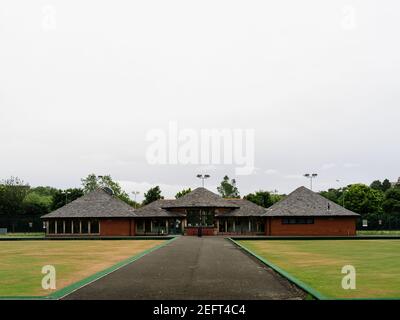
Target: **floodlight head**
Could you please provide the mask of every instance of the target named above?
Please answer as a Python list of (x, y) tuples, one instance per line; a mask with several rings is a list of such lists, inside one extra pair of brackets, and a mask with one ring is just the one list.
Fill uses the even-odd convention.
[(197, 178), (202, 178), (202, 176), (203, 175), (199, 174), (198, 173)]
[(311, 175), (314, 177), (318, 176), (318, 174), (314, 173)]
[(311, 175), (309, 174), (304, 174), (304, 177), (309, 177)]
[(211, 176), (207, 174), (203, 177), (208, 178)]

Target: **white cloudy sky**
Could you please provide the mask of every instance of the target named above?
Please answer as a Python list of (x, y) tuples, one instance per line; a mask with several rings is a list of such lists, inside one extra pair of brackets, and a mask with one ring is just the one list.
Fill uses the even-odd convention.
[(195, 175), (202, 170), (212, 176), (206, 185), (213, 190), (225, 173), (234, 178), (234, 166), (166, 165), (150, 165), (145, 156), (150, 143), (145, 138), (150, 130), (159, 128), (167, 132), (169, 121), (176, 121), (181, 129), (204, 129), (219, 128), (255, 130), (255, 174), (236, 177), (242, 194), (261, 189), (287, 192), (308, 182), (300, 174), (313, 171), (319, 173), (314, 189), (386, 178), (393, 180), (400, 176), (399, 120), (400, 116), (400, 48), (398, 40), (400, 3), (394, 0), (281, 1), (183, 0), (116, 1), (84, 0), (1, 0), (0, 6), (0, 178), (18, 176), (33, 185), (52, 185), (60, 188), (78, 186), (81, 178), (89, 173), (110, 174), (129, 191), (136, 189), (142, 191), (158, 183), (169, 198), (181, 187), (200, 185)]

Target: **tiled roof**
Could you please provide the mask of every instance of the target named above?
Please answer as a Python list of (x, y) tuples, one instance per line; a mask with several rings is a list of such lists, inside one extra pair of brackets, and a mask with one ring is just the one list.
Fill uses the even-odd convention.
[(359, 216), (359, 215), (327, 199), (319, 194), (312, 191), (304, 187), (300, 187), (291, 193), (285, 198), (266, 209), (265, 216), (321, 216), (327, 217), (334, 216)]
[(156, 201), (155, 201), (136, 210), (135, 213), (137, 217), (175, 217), (184, 216), (184, 214), (182, 213), (170, 211), (163, 209), (164, 206), (168, 205), (169, 202), (172, 202), (176, 200), (167, 200), (161, 199)]
[(222, 207), (231, 208), (237, 208), (237, 205), (231, 201), (227, 200), (212, 192), (204, 188), (197, 188), (189, 193), (175, 200), (171, 200), (170, 202), (163, 204), (163, 208), (176, 208), (199, 207), (217, 207), (224, 208)]
[(136, 216), (132, 207), (116, 197), (99, 188), (79, 198), (52, 212), (41, 217), (45, 219), (48, 218), (87, 218), (132, 217)]

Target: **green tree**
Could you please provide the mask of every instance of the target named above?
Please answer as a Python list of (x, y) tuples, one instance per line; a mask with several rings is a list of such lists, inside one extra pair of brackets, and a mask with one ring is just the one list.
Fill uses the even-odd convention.
[(230, 180), (228, 176), (225, 176), (219, 187), (217, 187), (217, 189), (220, 195), (224, 198), (240, 198), (240, 195), (237, 187), (236, 186), (236, 180), (234, 179)]
[(337, 189), (331, 188), (327, 190), (329, 191), (321, 191), (320, 194), (324, 197), (336, 203), (339, 203), (339, 199), (341, 199), (343, 192), (343, 190), (341, 189)]
[(94, 174), (89, 174), (85, 179), (81, 179), (83, 188), (84, 195), (98, 188), (104, 188), (106, 187), (112, 190), (114, 195), (123, 201), (130, 205), (134, 205), (134, 201), (131, 200), (129, 196), (121, 187), (118, 182), (114, 181), (110, 175), (98, 176)]
[(37, 192), (31, 192), (26, 195), (26, 196), (23, 201), (24, 213), (26, 214), (43, 215), (49, 212), (50, 212), (52, 205), (52, 200), (53, 200), (52, 196), (48, 195), (42, 195)]
[(57, 190), (55, 194), (53, 195), (52, 200), (52, 205), (50, 209), (55, 210), (77, 199), (82, 196), (83, 196), (84, 193), (82, 189), (78, 188), (68, 188), (70, 189), (62, 190)]
[(286, 195), (276, 194), (271, 194), (272, 205), (273, 204), (274, 204), (282, 200)]
[(274, 204), (274, 201), (271, 195), (268, 191), (259, 190), (258, 192), (247, 194), (249, 195), (244, 196), (244, 200), (245, 199), (254, 203), (260, 206), (267, 208)]
[[(384, 197), (383, 192), (378, 190), (373, 189), (366, 185), (362, 184), (354, 184), (347, 187), (344, 192), (342, 196), (344, 196), (344, 203), (346, 208), (362, 215), (365, 215), (371, 213), (380, 213), (382, 210), (382, 204)], [(343, 197), (338, 201), (343, 201)]]
[(385, 179), (382, 183), (382, 191), (385, 192), (390, 189), (391, 189), (392, 186), (389, 180), (387, 179)]
[(185, 195), (190, 193), (191, 192), (192, 192), (191, 188), (187, 188), (189, 189), (184, 189), (178, 192), (175, 196), (176, 200), (177, 199)]
[(22, 180), (17, 177), (11, 177), (11, 178), (0, 181), (0, 214), (22, 214), (24, 211), (24, 207), (23, 202), (30, 189), (29, 185), (24, 183)]
[(144, 194), (144, 199), (142, 204), (145, 205), (160, 199), (164, 199), (164, 198), (161, 194), (161, 190), (159, 186), (154, 186), (156, 187), (151, 188), (145, 193)]
[(380, 180), (376, 180), (372, 182), (370, 186), (373, 189), (383, 191), (383, 186), (381, 181)]
[(390, 189), (386, 191), (385, 195), (385, 199), (383, 202), (382, 206), (386, 214), (400, 216), (400, 187), (396, 187)]

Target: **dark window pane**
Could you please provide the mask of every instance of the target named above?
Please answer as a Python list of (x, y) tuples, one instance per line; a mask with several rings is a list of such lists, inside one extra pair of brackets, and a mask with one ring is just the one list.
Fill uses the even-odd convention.
[(55, 232), (55, 221), (51, 220), (47, 223), (49, 223), (49, 234), (54, 234)]
[(84, 234), (88, 234), (88, 225), (89, 221), (87, 220), (82, 220), (81, 223), (81, 233)]
[(65, 220), (65, 233), (68, 234), (72, 233), (72, 225), (71, 220)]
[(73, 223), (73, 233), (75, 234), (79, 234), (80, 232), (80, 227), (79, 220), (74, 220)]
[(91, 233), (94, 234), (98, 234), (99, 232), (99, 221), (97, 220), (92, 220), (91, 223)]
[(61, 220), (57, 220), (57, 228), (56, 233), (59, 234), (63, 234), (63, 221)]

